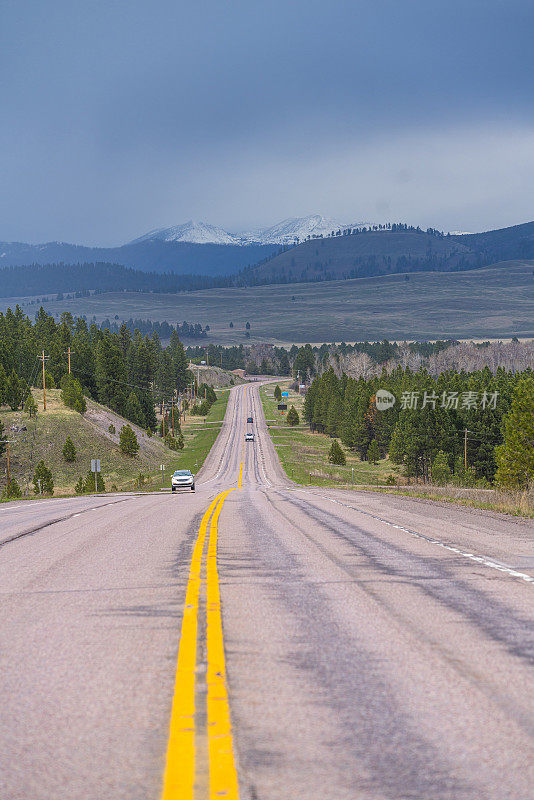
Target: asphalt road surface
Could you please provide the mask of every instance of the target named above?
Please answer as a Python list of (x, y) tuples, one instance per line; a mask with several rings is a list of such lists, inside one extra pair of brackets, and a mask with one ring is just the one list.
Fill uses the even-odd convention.
[[(251, 800), (528, 800), (534, 797), (534, 532), (531, 522), (419, 500), (371, 493), (298, 487), (285, 478), (267, 432), (256, 385), (233, 389), (222, 431), (197, 480), (197, 493), (125, 495), (16, 503), (0, 508), (0, 800), (202, 800), (206, 797)], [(245, 419), (252, 411), (256, 442), (244, 443)]]

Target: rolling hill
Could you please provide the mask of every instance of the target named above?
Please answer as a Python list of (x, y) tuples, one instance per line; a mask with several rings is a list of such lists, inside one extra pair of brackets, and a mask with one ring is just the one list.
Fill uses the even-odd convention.
[(111, 263), (147, 272), (216, 276), (233, 274), (250, 264), (253, 264), (277, 251), (279, 247), (272, 244), (249, 244), (245, 245), (208, 243), (202, 244), (180, 241), (166, 241), (155, 239), (145, 239), (118, 247), (108, 248), (89, 247), (57, 242), (35, 245), (13, 242), (0, 242), (0, 267), (54, 264)]
[[(486, 268), (456, 272), (421, 272), (342, 280), (246, 287), (215, 288), (176, 294), (163, 293), (117, 292), (45, 303), (48, 313), (68, 311), (75, 315), (84, 314), (100, 322), (107, 318), (122, 320), (137, 317), (174, 323), (188, 318), (210, 326), (206, 344), (212, 342), (227, 345), (266, 342), (281, 344), (300, 342), (425, 339), (458, 338), (534, 337), (534, 261), (509, 261)], [(13, 299), (0, 301), (0, 309), (15, 305)], [(25, 312), (34, 315), (36, 308), (22, 301)], [(247, 320), (252, 324), (249, 332), (244, 329)]]

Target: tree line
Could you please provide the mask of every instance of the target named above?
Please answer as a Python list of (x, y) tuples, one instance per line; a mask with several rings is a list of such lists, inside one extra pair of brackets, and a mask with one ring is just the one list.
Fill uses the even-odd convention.
[[(137, 329), (142, 335), (155, 334), (161, 339), (165, 340), (169, 340), (174, 330), (181, 339), (205, 339), (208, 335), (210, 329), (209, 325), (204, 326), (200, 323), (189, 323), (185, 321), (181, 324), (172, 325), (165, 321), (161, 322), (148, 319), (135, 319), (131, 318), (124, 323), (132, 333)], [(100, 323), (100, 330), (107, 329), (115, 333), (119, 333), (121, 324), (115, 321), (112, 322), (107, 318)]]
[[(156, 431), (155, 403), (184, 391), (193, 380), (183, 345), (175, 329), (171, 332), (169, 345), (164, 348), (156, 332), (144, 336), (136, 329), (132, 333), (126, 324), (122, 324), (118, 331), (102, 330), (94, 323), (89, 325), (83, 317), (75, 317), (65, 311), (58, 322), (41, 307), (33, 323), (18, 305), (14, 311), (10, 309), (0, 315), (0, 405), (8, 402), (14, 410), (26, 402), (31, 395), (29, 387), (42, 387), (42, 353), (45, 353), (46, 383), (50, 388), (61, 387), (64, 402), (77, 410), (83, 411), (83, 396), (87, 395), (138, 425), (151, 431)], [(71, 371), (69, 375), (69, 348)]]
[(232, 277), (226, 276), (211, 277), (202, 275), (147, 272), (126, 267), (122, 265), (104, 262), (71, 264), (57, 263), (43, 265), (35, 264), (0, 268), (0, 297), (10, 297), (40, 295), (53, 295), (94, 290), (98, 287), (99, 293), (128, 291), (133, 292), (174, 293), (234, 285)]
[[(304, 417), (312, 429), (339, 439), (345, 447), (358, 453), (364, 461), (388, 454), (392, 461), (404, 467), (405, 475), (427, 481), (448, 474), (464, 485), (489, 485), (495, 481), (505, 486), (522, 487), (534, 479), (534, 374), (531, 369), (515, 372), (498, 368), (494, 375), (489, 368), (471, 372), (448, 370), (434, 377), (424, 369), (415, 372), (407, 368), (398, 367), (390, 373), (368, 378), (352, 378), (343, 373), (338, 378), (332, 367), (313, 380), (305, 396)], [(392, 405), (384, 405), (381, 396), (385, 392), (395, 399)]]

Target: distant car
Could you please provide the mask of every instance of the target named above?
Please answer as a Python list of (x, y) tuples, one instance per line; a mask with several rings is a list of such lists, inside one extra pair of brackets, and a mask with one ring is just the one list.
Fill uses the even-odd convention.
[(245, 435), (245, 441), (248, 442), (254, 442), (254, 434), (249, 432), (248, 431)]
[(253, 423), (253, 417), (251, 416), (250, 415), (247, 419), (247, 423)]
[(171, 480), (171, 489), (173, 493), (178, 489), (182, 488), (189, 489), (194, 492), (195, 490), (195, 479), (190, 470), (184, 469), (175, 471)]

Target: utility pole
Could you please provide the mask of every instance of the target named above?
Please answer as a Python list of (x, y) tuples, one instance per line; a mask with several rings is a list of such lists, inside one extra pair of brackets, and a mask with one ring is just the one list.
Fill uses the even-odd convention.
[(172, 432), (173, 438), (175, 434), (174, 421), (174, 392), (171, 397), (171, 416), (172, 428)]
[(464, 467), (466, 473), (467, 471), (467, 437), (468, 431), (466, 427), (465, 431), (464, 442)]
[(69, 345), (68, 349), (67, 354), (68, 352), (68, 370), (69, 376), (71, 373), (71, 349)]
[(43, 349), (41, 358), (42, 362), (42, 370), (43, 392), (43, 410), (46, 411), (46, 398), (45, 377), (45, 362), (48, 358), (48, 356), (45, 356), (45, 352)]
[(165, 439), (165, 401), (163, 398), (162, 409), (162, 414), (163, 418), (162, 425), (162, 429), (163, 439)]

